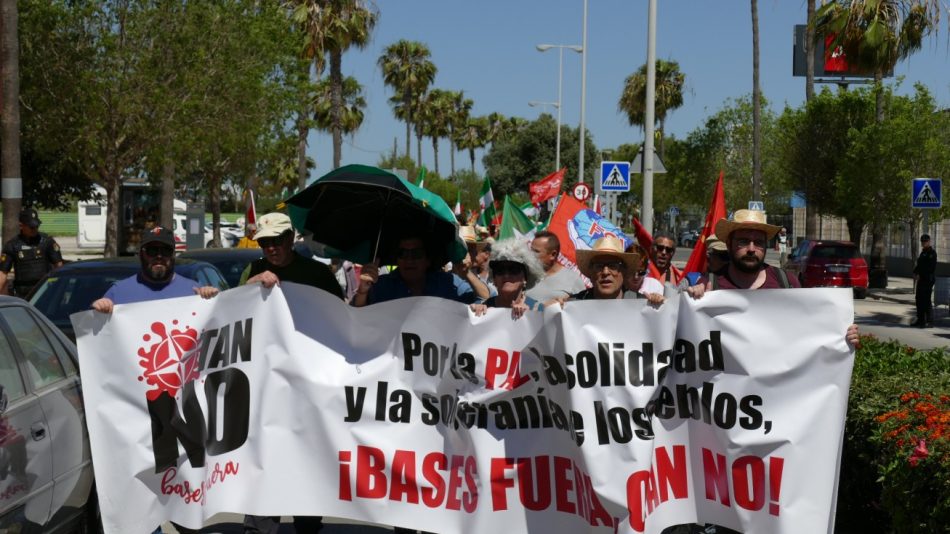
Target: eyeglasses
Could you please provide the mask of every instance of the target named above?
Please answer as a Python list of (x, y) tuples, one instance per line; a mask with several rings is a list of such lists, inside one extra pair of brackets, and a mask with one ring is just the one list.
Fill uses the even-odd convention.
[(763, 239), (736, 238), (736, 243), (738, 247), (742, 248), (746, 248), (752, 245), (760, 249), (765, 249), (766, 245), (766, 241)]
[(489, 267), (494, 277), (495, 276), (500, 276), (524, 274), (525, 270), (524, 266), (521, 263), (512, 261), (494, 261), (489, 263)]
[(258, 244), (262, 249), (267, 248), (279, 246), (284, 239), (285, 236), (281, 235), (282, 236), (270, 237), (266, 237), (257, 239)]
[(605, 268), (612, 272), (618, 273), (622, 271), (624, 267), (624, 263), (621, 261), (611, 261), (607, 262), (603, 261), (596, 261), (591, 263), (591, 266), (595, 273), (599, 273)]
[(640, 271), (636, 271), (632, 272), (632, 276), (635, 277), (643, 277), (647, 275), (648, 271), (649, 270), (638, 270)]
[(665, 252), (671, 254), (672, 254), (676, 251), (675, 247), (670, 247), (656, 244), (655, 243), (654, 248), (657, 252)]
[(398, 248), (396, 255), (397, 259), (411, 259), (415, 260), (422, 259), (426, 257), (426, 253), (424, 248), (418, 247), (420, 248)]
[(152, 257), (157, 257), (162, 256), (167, 258), (172, 256), (174, 252), (172, 248), (166, 246), (160, 245), (148, 245), (142, 248), (142, 250), (147, 256)]

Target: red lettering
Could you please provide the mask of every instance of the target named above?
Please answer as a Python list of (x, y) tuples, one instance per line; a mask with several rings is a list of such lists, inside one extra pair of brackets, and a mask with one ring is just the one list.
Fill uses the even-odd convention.
[(492, 458), (490, 466), (490, 479), (492, 498), (492, 510), (508, 510), (506, 489), (514, 487), (514, 480), (506, 477), (506, 472), (514, 467), (515, 463), (514, 459), (510, 458)]
[(517, 388), (530, 380), (530, 376), (524, 376), (520, 374), (520, 352), (515, 350), (512, 354), (511, 364), (508, 370), (508, 374), (505, 381), (502, 385), (502, 389), (511, 390)]
[(415, 451), (396, 450), (394, 455), (392, 464), (389, 499), (395, 501), (403, 501), (403, 496), (405, 496), (405, 502), (414, 503), (419, 503), (419, 491), (416, 483), (415, 464)]
[(643, 532), (645, 527), (645, 519), (648, 514), (644, 509), (645, 500), (645, 494), (650, 483), (650, 472), (645, 470), (635, 472), (628, 477), (626, 486), (627, 496), (627, 506), (629, 519), (629, 523), (632, 529), (638, 532)]
[(463, 494), (463, 509), (468, 513), (473, 513), (476, 509), (478, 497), (478, 491), (476, 482), (477, 466), (474, 456), (467, 456), (465, 463), (465, 480), (468, 491)]
[(534, 458), (535, 466), (532, 470), (531, 458), (520, 458), (516, 460), (521, 503), (528, 509), (535, 511), (543, 510), (549, 507), (551, 502), (550, 485), (550, 464), (548, 456), (538, 456)]
[(716, 454), (709, 450), (703, 447), (702, 454), (705, 482), (705, 495), (707, 500), (716, 500), (717, 494), (722, 505), (726, 506), (730, 506), (728, 473), (726, 467), (726, 459), (724, 455)]
[(732, 471), (734, 498), (737, 505), (745, 509), (753, 511), (761, 510), (765, 501), (765, 465), (761, 458), (753, 456), (744, 456), (739, 458), (733, 463)]
[(584, 475), (576, 463), (573, 466), (573, 475), (575, 482), (577, 496), (578, 514), (590, 523), (589, 496), (589, 488), (587, 484), (590, 479)]
[(672, 489), (673, 498), (679, 499), (688, 497), (688, 468), (686, 456), (686, 447), (682, 445), (674, 445), (673, 450), (674, 460), (670, 459), (666, 447), (660, 447), (655, 451), (657, 483), (660, 494), (659, 498), (662, 503), (670, 499), (669, 490)]
[(423, 487), (421, 491), (423, 504), (431, 508), (435, 508), (440, 506), (445, 498), (446, 487), (445, 482), (438, 470), (447, 469), (448, 463), (446, 455), (439, 452), (433, 452), (426, 455), (423, 460), (422, 472), (424, 478), (433, 488)]
[(460, 472), (464, 465), (464, 456), (453, 455), (449, 475), (449, 485), (446, 506), (448, 510), (459, 510), (461, 507), (461, 501), (458, 497), (458, 491), (461, 487), (462, 479)]
[(775, 516), (779, 516), (780, 506), (779, 504), (780, 500), (781, 485), (784, 463), (784, 459), (780, 457), (770, 457), (769, 468), (769, 478), (770, 498), (769, 513)]
[(384, 471), (386, 462), (383, 451), (377, 448), (364, 446), (358, 446), (357, 451), (357, 482), (356, 493), (359, 498), (382, 498), (386, 496), (387, 479)]
[(556, 510), (569, 513), (576, 513), (576, 506), (570, 501), (569, 496), (574, 486), (573, 481), (569, 479), (567, 475), (572, 469), (572, 461), (568, 458), (554, 456), (554, 463), (555, 495)]
[(615, 525), (615, 531), (619, 521), (612, 517), (601, 503), (597, 494), (593, 489), (592, 483), (590, 477), (585, 474), (584, 479), (588, 494), (591, 498), (591, 511), (590, 524), (595, 526), (599, 525), (604, 526), (608, 526)]
[(349, 463), (351, 460), (351, 451), (338, 451), (338, 455), (339, 465), (338, 469), (339, 475), (339, 499), (347, 501), (351, 501), (352, 497), (350, 485), (351, 484), (350, 477)]
[(494, 389), (496, 377), (500, 375), (505, 374), (508, 368), (508, 355), (506, 351), (494, 348), (489, 348), (487, 352), (485, 375), (485, 381), (487, 389)]

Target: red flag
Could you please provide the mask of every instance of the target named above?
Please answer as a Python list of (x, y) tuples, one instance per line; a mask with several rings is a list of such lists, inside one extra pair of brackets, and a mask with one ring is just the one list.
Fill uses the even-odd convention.
[(253, 191), (251, 190), (247, 190), (247, 206), (245, 220), (245, 229), (250, 225), (254, 225), (256, 229), (256, 210)]
[(533, 204), (539, 204), (544, 201), (558, 196), (566, 173), (566, 168), (562, 168), (537, 182), (530, 182), (529, 187), (530, 199)]
[(636, 240), (639, 245), (648, 251), (652, 249), (653, 243), (652, 235), (645, 229), (636, 217), (633, 217), (632, 221), (635, 231)]
[(724, 173), (721, 171), (714, 190), (710, 206), (705, 221), (704, 226), (690, 257), (684, 269), (685, 273), (696, 272), (705, 274), (707, 269), (706, 246), (706, 240), (708, 236), (714, 233), (715, 226), (718, 221), (726, 217), (726, 211), (723, 186), (723, 179)]
[(595, 195), (594, 197), (593, 206), (593, 211), (599, 215), (602, 215), (602, 208), (600, 200), (599, 195)]

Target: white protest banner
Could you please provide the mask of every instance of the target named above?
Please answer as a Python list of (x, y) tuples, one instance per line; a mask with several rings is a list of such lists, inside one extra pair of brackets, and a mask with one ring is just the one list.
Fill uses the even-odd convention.
[(325, 515), (448, 533), (507, 532), (658, 532), (670, 525), (698, 522), (757, 532), (830, 532), (852, 354), (843, 337), (851, 318), (850, 297), (842, 290), (717, 291), (697, 301), (676, 296), (656, 309), (642, 301), (578, 302), (513, 321), (507, 309), (476, 317), (462, 304), (431, 298), (413, 298), (354, 309), (313, 288), (284, 283), (281, 289), (236, 288), (205, 302), (197, 297), (119, 306), (110, 317), (90, 311), (75, 315), (88, 421), (106, 532), (143, 532), (168, 519), (197, 529), (206, 518), (223, 511), (264, 515)]

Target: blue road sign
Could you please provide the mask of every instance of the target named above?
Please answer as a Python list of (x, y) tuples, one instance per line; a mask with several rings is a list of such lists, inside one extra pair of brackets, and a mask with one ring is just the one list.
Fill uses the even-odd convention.
[(912, 208), (923, 208), (936, 209), (942, 206), (941, 180), (937, 178), (914, 178), (912, 182)]
[(670, 206), (669, 209), (669, 213), (673, 216), (675, 217), (676, 216), (679, 214), (679, 210), (677, 206)]
[(628, 192), (630, 189), (630, 162), (608, 161), (601, 162), (601, 171), (600, 182), (602, 191), (613, 191)]
[(748, 209), (752, 211), (765, 211), (764, 202), (762, 201), (748, 201)]

